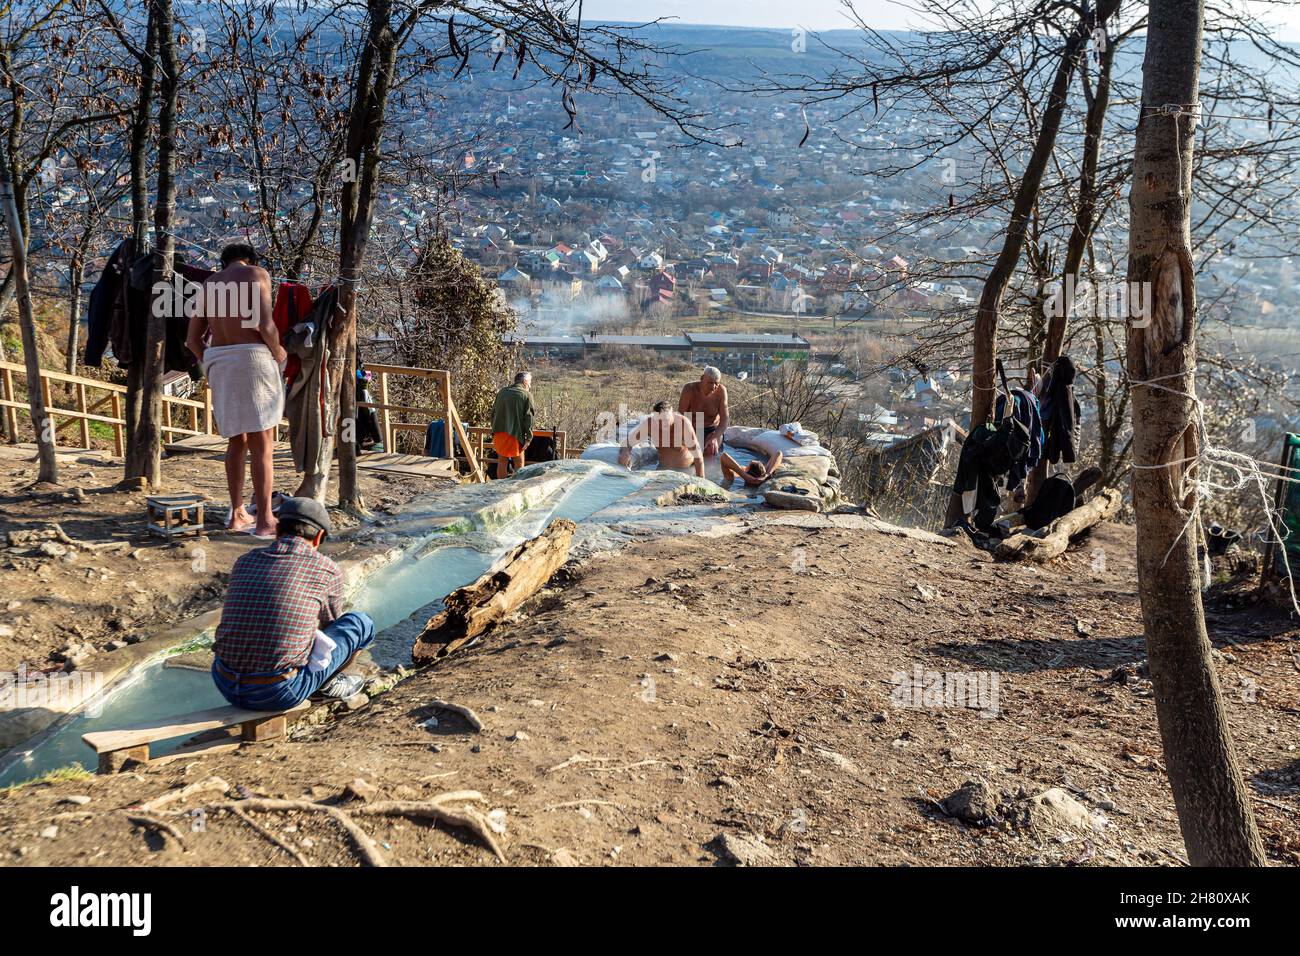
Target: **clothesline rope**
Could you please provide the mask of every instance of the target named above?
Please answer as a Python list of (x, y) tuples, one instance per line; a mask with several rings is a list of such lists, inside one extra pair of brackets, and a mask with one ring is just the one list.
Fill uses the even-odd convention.
[[(1186, 377), (1186, 373), (1177, 373), (1146, 380), (1129, 382), (1129, 389), (1146, 387), (1182, 397), (1193, 404), (1192, 420), (1197, 429), (1198, 451), (1196, 455), (1156, 464), (1132, 463), (1131, 469), (1147, 471), (1186, 465), (1180, 480), (1179, 494), (1183, 499), (1195, 491), (1190, 515), (1164, 557), (1162, 565), (1167, 561), (1174, 548), (1195, 522), (1199, 525), (1201, 520), (1201, 502), (1218, 493), (1235, 493), (1251, 483), (1258, 489), (1265, 516), (1264, 545), (1278, 547), (1286, 574), (1290, 599), (1296, 614), (1300, 617), (1300, 605), (1286, 545), (1289, 534), (1281, 515), (1269, 499), (1266, 485), (1274, 480), (1300, 485), (1300, 469), (1260, 461), (1247, 454), (1213, 446), (1209, 440), (1204, 418), (1204, 405), (1196, 395), (1159, 383)], [(1216, 482), (1211, 476), (1211, 469), (1218, 467), (1236, 476), (1231, 483)]]

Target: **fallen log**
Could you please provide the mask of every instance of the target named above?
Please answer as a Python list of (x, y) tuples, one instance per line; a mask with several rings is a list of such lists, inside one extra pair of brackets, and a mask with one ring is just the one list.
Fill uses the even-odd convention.
[(445, 656), (462, 646), (505, 617), (543, 586), (566, 560), (576, 525), (568, 519), (556, 519), (549, 524), (543, 533), (511, 550), (473, 583), (450, 593), (445, 600), (443, 610), (429, 619), (414, 645), (412, 655), (415, 663), (428, 663)]
[(1064, 515), (1045, 528), (1033, 533), (1019, 533), (1000, 542), (994, 552), (995, 559), (1007, 561), (1027, 561), (1045, 562), (1065, 552), (1072, 538), (1103, 520), (1113, 517), (1120, 507), (1121, 497), (1119, 490), (1106, 488), (1100, 491), (1088, 501)]

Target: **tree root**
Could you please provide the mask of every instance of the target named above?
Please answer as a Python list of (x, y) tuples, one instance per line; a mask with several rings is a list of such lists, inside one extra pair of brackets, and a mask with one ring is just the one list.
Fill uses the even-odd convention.
[(631, 819), (630, 815), (619, 805), (611, 801), (596, 799), (581, 799), (545, 806), (542, 812), (548, 812), (560, 809), (588, 806), (603, 806), (613, 808), (627, 819)]
[(438, 709), (449, 711), (464, 718), (475, 732), (482, 732), (484, 724), (474, 711), (467, 707), (440, 700), (435, 698), (428, 701), (428, 705)]
[(506, 858), (492, 832), (487, 820), (476, 810), (470, 807), (452, 808), (444, 804), (472, 800), (483, 801), (483, 797), (476, 791), (454, 791), (434, 798), (428, 801), (382, 801), (357, 807), (352, 812), (369, 815), (404, 816), (410, 818), (430, 818), (452, 826), (462, 827), (471, 831), (491, 850), (501, 863), (507, 863)]
[(187, 797), (195, 793), (210, 790), (216, 790), (223, 794), (227, 794), (230, 788), (228, 783), (218, 776), (210, 776), (198, 782), (166, 792), (159, 796), (138, 805), (135, 809), (146, 812), (158, 810), (170, 803)]
[(128, 821), (135, 825), (155, 829), (173, 838), (184, 852), (188, 852), (182, 834), (169, 822), (147, 815), (136, 813), (127, 813), (126, 817)]
[(582, 754), (576, 754), (562, 762), (546, 769), (544, 773), (549, 774), (577, 764), (588, 763), (604, 763), (612, 760), (615, 758), (599, 757), (593, 757)]
[(384, 855), (372, 838), (354, 822), (347, 813), (334, 806), (307, 801), (261, 798), (252, 798), (244, 800), (223, 802), (209, 805), (204, 809), (210, 811), (224, 810), (228, 811), (283, 812), (301, 811), (325, 813), (334, 819), (348, 835), (356, 847), (363, 862), (373, 867), (387, 867), (388, 863)]
[[(485, 817), (472, 807), (449, 807), (448, 803), (487, 802), (479, 791), (463, 790), (444, 793), (425, 801), (382, 801), (343, 808), (311, 801), (262, 798), (218, 802), (201, 807), (206, 812), (226, 811), (240, 818), (255, 828), (263, 836), (292, 855), (303, 865), (311, 865), (301, 853), (247, 816), (249, 812), (322, 812), (335, 820), (351, 839), (363, 863), (378, 867), (388, 867), (388, 861), (376, 842), (353, 820), (352, 815), (400, 816), (415, 819), (434, 819), (447, 825), (465, 828), (475, 834), (502, 863), (508, 862)], [(186, 794), (216, 787), (225, 782), (215, 777), (163, 795), (170, 802)], [(180, 833), (164, 821), (136, 814), (128, 818), (159, 827), (180, 841)], [(191, 812), (187, 810), (162, 810), (163, 814), (178, 815)]]
[(270, 830), (260, 824), (238, 807), (232, 807), (230, 812), (270, 842), (295, 858), (298, 863), (303, 866), (311, 866), (310, 862), (303, 853)]

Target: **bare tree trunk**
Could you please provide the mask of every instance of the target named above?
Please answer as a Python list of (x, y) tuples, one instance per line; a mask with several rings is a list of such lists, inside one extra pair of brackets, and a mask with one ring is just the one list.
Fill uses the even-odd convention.
[(10, 237), (12, 256), (11, 266), (19, 312), (19, 321), (23, 346), (30, 413), (37, 444), (39, 464), (38, 481), (57, 484), (59, 475), (54, 441), (55, 429), (45, 405), (41, 386), (39, 354), (28, 275), (25, 233), (15, 200), (13, 186), (7, 164), (0, 162), (0, 198), (3, 202), (6, 222)]
[(1089, 40), (1095, 23), (1109, 18), (1121, 0), (1101, 0), (1094, 18), (1090, 11), (1081, 15), (1078, 23), (1065, 42), (1043, 113), (1038, 136), (1016, 193), (1002, 249), (983, 286), (976, 316), (973, 369), (972, 428), (989, 417), (993, 404), (997, 329), (1003, 296), (1013, 276), (1023, 248), (1031, 216), (1038, 198), (1043, 176), (1055, 147), (1055, 142), (1067, 102), (1069, 84)]
[[(155, 248), (154, 284), (171, 285), (174, 263), (174, 245), (173, 224), (177, 189), (175, 178), (175, 147), (178, 77), (172, 0), (152, 0), (151, 16), (154, 21), (160, 73), (157, 166), (157, 199), (154, 215)], [(170, 309), (151, 308), (142, 365), (140, 415), (132, 447), (128, 449), (127, 474), (143, 477), (150, 488), (158, 488), (161, 479), (162, 393), (167, 322), (181, 320), (180, 303), (172, 302)]]
[[(3, 338), (4, 317), (7, 312), (9, 303), (12, 299), (12, 291), (14, 284), (14, 273), (11, 266), (0, 285), (0, 361), (8, 361)], [(17, 436), (9, 434), (7, 424), (8, 416), (0, 412), (0, 434), (6, 443), (12, 444), (17, 442)]]
[(1150, 670), (1168, 775), (1190, 864), (1224, 866), (1265, 865), (1265, 854), (1238, 765), (1211, 654), (1200, 597), (1195, 549), (1197, 498), (1192, 486), (1200, 450), (1194, 393), (1196, 300), (1190, 229), (1191, 179), (1204, 13), (1203, 0), (1151, 0), (1130, 202), (1129, 287), (1149, 290), (1150, 320), (1128, 323), (1128, 370), (1133, 392), (1133, 496), (1137, 522), (1138, 576)]
[(82, 251), (79, 247), (73, 254), (69, 272), (70, 289), (69, 294), (69, 326), (65, 359), (65, 367), (68, 374), (75, 375), (78, 367), (79, 329), (81, 318), (82, 296), (81, 288), (84, 275), (84, 260)]
[[(139, 60), (140, 83), (132, 121), (130, 144), (130, 192), (134, 254), (139, 257), (148, 251), (149, 225), (148, 168), (148, 149), (156, 68), (157, 32), (154, 11), (151, 6), (147, 21), (145, 47)], [(127, 390), (124, 408), (126, 448), (124, 476), (128, 480), (144, 476), (143, 461), (133, 452), (138, 446), (137, 436), (141, 418), (144, 380), (143, 356), (134, 356), (127, 368)]]
[[(1104, 124), (1110, 97), (1110, 79), (1115, 53), (1115, 44), (1107, 42), (1101, 53), (1096, 89), (1089, 92), (1084, 72), (1085, 91), (1089, 93), (1075, 218), (1067, 245), (1062, 271), (1062, 282), (1072, 275), (1077, 285), (1084, 256), (1096, 225), (1097, 173)], [(1068, 324), (1071, 303), (1062, 298), (1059, 309), (1049, 319), (1040, 368), (1044, 370), (1060, 356)], [(1026, 504), (1032, 502), (1047, 474), (1047, 463), (1043, 462), (1031, 472), (1026, 493)], [(1103, 375), (1099, 391), (1104, 394), (1105, 384)], [(1087, 71), (1086, 57), (1080, 70)], [(1099, 26), (1104, 27), (1106, 21), (1100, 18)]]
[(357, 477), (358, 453), (359, 449), (356, 422), (357, 412), (355, 371), (357, 363), (357, 331), (355, 321), (351, 328), (347, 346), (347, 354), (340, 384), (340, 418), (344, 421), (353, 423), (348, 436), (351, 440), (342, 442), (339, 447), (339, 497), (341, 505), (360, 511), (366, 511), (364, 500), (359, 488)]
[[(1121, 0), (1101, 0), (1095, 15), (1086, 9), (1064, 44), (1043, 113), (1038, 135), (1017, 190), (1002, 248), (983, 286), (976, 314), (973, 352), (971, 429), (987, 420), (993, 408), (995, 389), (994, 380), (997, 332), (1003, 297), (1015, 272), (1024, 246), (1031, 215), (1036, 204), (1044, 173), (1052, 155), (1067, 100), (1069, 84), (1096, 22), (1108, 19)], [(951, 526), (961, 517), (960, 496), (954, 494), (950, 500), (944, 524)]]
[[(396, 67), (397, 40), (392, 27), (392, 0), (368, 0), (369, 20), (367, 41), (359, 65), (349, 123), (345, 161), (350, 161), (357, 175), (345, 184), (341, 204), (338, 317), (330, 330), (328, 365), (332, 394), (325, 410), (327, 422), (343, 418), (339, 431), (340, 507), (365, 510), (356, 479), (355, 381), (353, 368), (357, 313), (357, 291), (373, 219), (380, 165), (379, 150), (388, 96)], [(325, 492), (323, 480), (317, 496), (323, 499)]]

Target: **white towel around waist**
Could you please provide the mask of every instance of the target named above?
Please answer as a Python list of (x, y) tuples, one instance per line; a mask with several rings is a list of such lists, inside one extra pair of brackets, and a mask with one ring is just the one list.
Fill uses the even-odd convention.
[(227, 438), (243, 434), (264, 431), (277, 425), (284, 416), (284, 390), (281, 371), (266, 345), (260, 342), (208, 347), (204, 352), (203, 369), (212, 391), (213, 413), (219, 433)]

